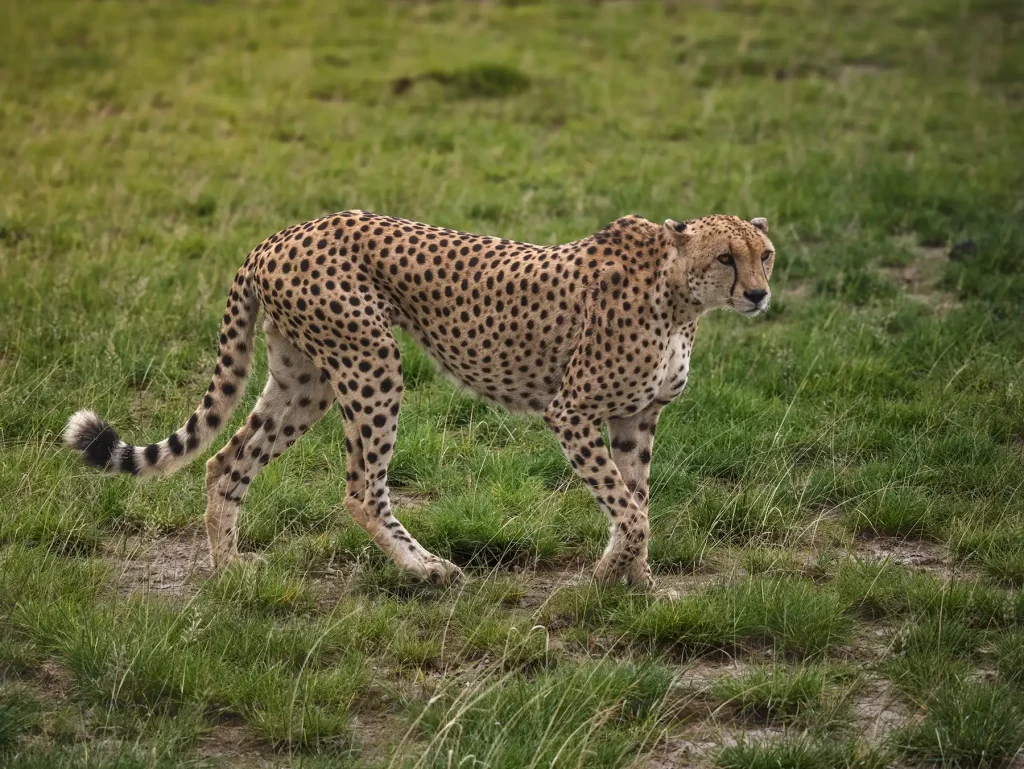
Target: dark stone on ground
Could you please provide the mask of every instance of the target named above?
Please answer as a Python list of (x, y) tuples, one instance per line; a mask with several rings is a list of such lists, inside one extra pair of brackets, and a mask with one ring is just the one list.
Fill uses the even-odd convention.
[(977, 255), (977, 247), (972, 239), (967, 239), (953, 245), (949, 253), (949, 259), (952, 261), (964, 261)]

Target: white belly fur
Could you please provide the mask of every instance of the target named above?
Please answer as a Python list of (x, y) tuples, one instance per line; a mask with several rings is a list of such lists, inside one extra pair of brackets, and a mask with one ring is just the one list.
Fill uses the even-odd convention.
[(670, 402), (684, 391), (687, 382), (691, 349), (691, 344), (681, 333), (672, 338), (665, 353), (666, 359), (665, 374), (656, 397), (659, 402)]

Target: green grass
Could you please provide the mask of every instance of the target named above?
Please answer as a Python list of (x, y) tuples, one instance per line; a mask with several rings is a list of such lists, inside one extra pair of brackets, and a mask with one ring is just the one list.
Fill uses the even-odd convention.
[(756, 668), (745, 674), (724, 676), (716, 680), (709, 689), (709, 695), (721, 701), (721, 707), (742, 721), (776, 723), (798, 722), (815, 725), (819, 729), (836, 727), (846, 721), (846, 712), (850, 699), (858, 687), (858, 677), (855, 670), (840, 667), (800, 666), (793, 668), (778, 666)]
[(615, 618), (618, 625), (627, 636), (659, 646), (682, 649), (689, 653), (728, 652), (745, 645), (768, 646), (780, 654), (807, 658), (825, 654), (849, 640), (853, 625), (840, 599), (830, 592), (820, 590), (802, 580), (752, 579), (733, 585), (723, 585), (675, 602), (655, 602), (638, 611), (625, 611)]
[(898, 751), (911, 758), (924, 762), (958, 768), (1004, 766), (1024, 746), (1024, 708), (1016, 694), (998, 686), (974, 683), (962, 683), (943, 688), (930, 702), (927, 716), (920, 724), (909, 727), (895, 736), (894, 743)]
[(891, 681), (908, 696), (925, 707), (930, 699), (947, 684), (965, 679), (971, 674), (971, 662), (983, 640), (983, 633), (956, 619), (918, 618), (910, 621), (897, 632), (892, 639), (893, 654), (886, 664), (886, 672)]
[(1008, 684), (1024, 688), (1024, 634), (1016, 633), (1008, 633), (997, 641), (996, 650), (997, 667), (1002, 680)]
[(884, 753), (863, 748), (852, 742), (819, 741), (803, 736), (785, 738), (771, 743), (743, 743), (725, 748), (718, 753), (716, 764), (721, 769), (882, 769), (890, 765)]
[(1011, 585), (1020, 586), (1024, 583), (1024, 532), (1015, 521), (1008, 521), (998, 525), (980, 528), (966, 528), (951, 538), (951, 547), (954, 553), (966, 563), (977, 565), (993, 578)]
[(40, 719), (39, 711), (40, 707), (39, 702), (29, 693), (18, 689), (15, 685), (0, 690), (0, 750), (9, 751), (17, 745), (22, 735), (30, 732), (38, 726)]
[(451, 755), (474, 756), (478, 762), (496, 769), (554, 765), (608, 767), (621, 766), (637, 749), (654, 738), (664, 711), (663, 705), (673, 674), (665, 668), (599, 664), (560, 670), (532, 678), (516, 676), (495, 681), (485, 680), (481, 686), (460, 690), (452, 696), (440, 698), (430, 703), (419, 717), (419, 724), (429, 742), (421, 758), (409, 761), (410, 766), (450, 767)]
[[(647, 760), (741, 767), (996, 766), (1019, 746), (1024, 620), (1024, 175), (1024, 14), (1014, 0), (729, 1), (714, 3), (442, 2), (137, 3), (44, 1), (0, 4), (0, 178), (0, 765), (16, 767), (164, 767), (267, 763), (298, 767), (515, 766), (627, 766)], [(282, 226), (353, 207), (539, 243), (575, 240), (625, 213), (680, 220), (714, 211), (767, 217), (778, 252), (771, 312), (754, 322), (720, 312), (701, 323), (686, 394), (663, 412), (651, 469), (652, 570), (677, 601), (591, 585), (585, 577), (606, 543), (606, 523), (539, 417), (508, 414), (455, 389), (408, 337), (401, 337), (406, 390), (391, 477), (400, 517), (423, 543), (466, 568), (468, 583), (443, 592), (413, 582), (384, 560), (345, 512), (343, 427), (335, 411), (254, 481), (239, 522), (241, 546), (267, 556), (268, 567), (208, 575), (199, 522), (206, 492), (201, 461), (171, 479), (146, 484), (92, 474), (59, 444), (66, 417), (80, 406), (101, 411), (131, 441), (166, 435), (191, 410), (207, 384), (225, 292), (246, 251)], [(899, 724), (877, 733), (861, 714), (882, 689), (899, 698)], [(267, 374), (260, 341), (252, 386), (229, 427), (238, 426)], [(693, 672), (728, 657), (739, 664), (707, 680)], [(709, 735), (731, 747), (687, 753)]]

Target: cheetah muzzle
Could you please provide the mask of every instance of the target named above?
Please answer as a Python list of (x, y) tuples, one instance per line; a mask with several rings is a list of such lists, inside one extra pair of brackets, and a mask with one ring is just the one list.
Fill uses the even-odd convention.
[[(254, 409), (227, 445), (207, 462), (207, 534), (215, 569), (249, 557), (237, 550), (237, 514), (249, 484), (266, 464), (283, 453), (337, 401), (343, 414), (347, 471), (345, 506), (356, 521), (395, 563), (422, 579), (442, 586), (460, 577), (459, 568), (424, 549), (393, 515), (386, 474), (394, 450), (404, 381), (393, 326), (409, 332), (447, 372), (471, 391), (514, 410), (542, 412), (576, 472), (586, 481), (610, 522), (610, 539), (595, 574), (602, 581), (652, 586), (648, 555), (649, 468), (659, 413), (686, 388), (691, 351), (700, 316), (723, 306), (750, 317), (767, 310), (774, 253), (766, 220), (717, 215), (660, 225), (637, 216), (622, 217), (594, 235), (563, 245), (541, 246), (476, 235), (353, 210), (293, 226), (270, 237), (250, 252), (234, 280), (220, 330), (218, 358), (207, 393), (188, 421), (165, 440), (145, 446), (128, 445), (94, 413), (82, 410), (70, 418), (64, 438), (90, 466), (143, 476), (170, 474), (198, 457), (218, 434), (242, 395), (251, 366), (257, 315), (263, 309), (270, 377)], [(610, 449), (602, 441), (601, 424), (609, 427)]]

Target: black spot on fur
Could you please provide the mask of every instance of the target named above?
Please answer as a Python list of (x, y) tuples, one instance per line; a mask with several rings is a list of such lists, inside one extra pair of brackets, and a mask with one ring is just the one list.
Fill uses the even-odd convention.
[(122, 453), (120, 464), (121, 471), (131, 474), (138, 474), (138, 467), (135, 460), (135, 454), (134, 447), (126, 446)]

